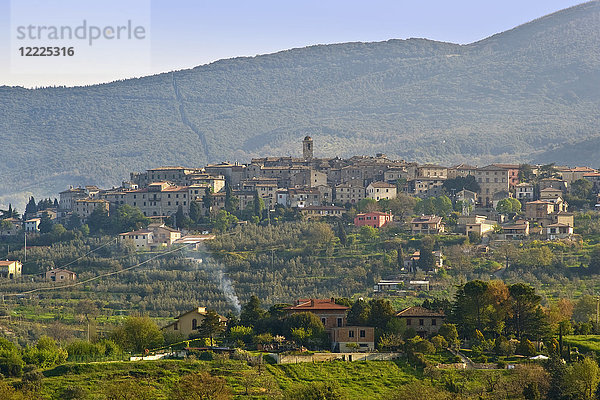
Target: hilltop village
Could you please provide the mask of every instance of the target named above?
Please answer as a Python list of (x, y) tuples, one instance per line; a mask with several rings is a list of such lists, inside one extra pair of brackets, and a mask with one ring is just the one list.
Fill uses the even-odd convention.
[[(304, 219), (339, 218), (349, 215), (356, 226), (366, 225), (378, 228), (391, 224), (402, 224), (413, 233), (463, 233), (498, 239), (525, 239), (531, 236), (551, 240), (568, 238), (573, 235), (574, 221), (571, 209), (593, 209), (600, 186), (600, 173), (591, 167), (565, 167), (552, 165), (494, 164), (480, 167), (463, 164), (448, 167), (431, 164), (420, 164), (399, 160), (390, 160), (384, 153), (373, 156), (355, 156), (348, 159), (314, 157), (314, 140), (307, 136), (302, 142), (302, 157), (268, 157), (252, 159), (249, 164), (229, 163), (210, 164), (202, 168), (174, 167), (158, 167), (140, 173), (134, 172), (119, 188), (101, 189), (95, 186), (72, 187), (60, 192), (58, 201), (44, 203), (44, 207), (28, 207), (23, 219), (5, 218), (0, 235), (15, 235), (21, 229), (37, 233), (44, 213), (52, 220), (63, 223), (75, 215), (84, 223), (99, 210), (109, 215), (122, 205), (134, 207), (154, 222), (171, 222), (172, 228), (184, 228), (198, 222), (202, 216), (216, 215), (222, 210), (235, 215), (238, 223), (257, 217), (269, 217), (278, 210), (284, 209)], [(138, 237), (136, 244), (145, 248), (172, 242), (180, 237), (171, 233), (143, 231), (121, 233), (126, 238)], [(416, 204), (417, 217), (411, 218), (410, 206)]]

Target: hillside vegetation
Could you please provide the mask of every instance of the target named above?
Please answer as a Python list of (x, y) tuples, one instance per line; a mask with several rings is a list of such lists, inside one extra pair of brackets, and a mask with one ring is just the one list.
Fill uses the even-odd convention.
[[(461, 45), (417, 39), (315, 46), (255, 57), (224, 60), (187, 70), (87, 87), (35, 89), (0, 87), (0, 145), (7, 156), (0, 165), (0, 203), (17, 202), (32, 191), (36, 196), (53, 194), (70, 184), (116, 185), (131, 172), (163, 164), (197, 166), (217, 160), (246, 161), (252, 156), (299, 154), (298, 139), (309, 133), (316, 139), (316, 156), (344, 156), (385, 152), (390, 156), (420, 161), (485, 163), (498, 160), (509, 161), (547, 158), (563, 145), (576, 146), (599, 134), (600, 84), (600, 2), (594, 1), (559, 12), (473, 44)], [(596, 153), (569, 151), (559, 162), (597, 166)]]

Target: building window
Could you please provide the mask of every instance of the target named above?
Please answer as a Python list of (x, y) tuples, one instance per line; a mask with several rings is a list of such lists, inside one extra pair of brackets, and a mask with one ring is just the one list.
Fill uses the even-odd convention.
[(407, 319), (406, 322), (407, 326), (410, 326), (412, 324), (412, 320), (411, 319)]
[(343, 323), (343, 318), (337, 318), (337, 325), (338, 327), (342, 327)]
[(197, 319), (193, 319), (192, 322), (192, 330), (198, 329), (197, 328)]
[(348, 330), (348, 337), (350, 338), (354, 338), (354, 331), (350, 330), (349, 332)]
[(321, 318), (321, 321), (324, 326), (326, 325), (326, 318)]
[(436, 326), (437, 325), (437, 321), (436, 319), (432, 319), (431, 324), (432, 326)]
[(174, 325), (174, 330), (178, 330), (178, 324), (177, 321)]
[(365, 338), (366, 336), (366, 331), (364, 330), (360, 330), (359, 334), (360, 338)]
[(423, 319), (419, 319), (419, 325), (422, 326), (424, 325), (424, 320)]

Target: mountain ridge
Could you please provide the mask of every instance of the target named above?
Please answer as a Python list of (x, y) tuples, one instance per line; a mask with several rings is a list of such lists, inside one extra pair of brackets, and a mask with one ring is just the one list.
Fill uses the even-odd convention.
[[(496, 161), (533, 161), (565, 146), (583, 142), (600, 134), (599, 96), (600, 72), (600, 2), (594, 1), (569, 8), (466, 45), (417, 38), (307, 46), (264, 55), (227, 59), (192, 68), (90, 86), (31, 89), (0, 86), (0, 145), (11, 156), (0, 168), (0, 203), (19, 202), (32, 193), (42, 197), (57, 192), (70, 184), (116, 185), (132, 171), (163, 164), (181, 164), (196, 166), (220, 160), (245, 161), (254, 156), (299, 154), (298, 140), (307, 134), (314, 136), (317, 155), (342, 156), (383, 152), (391, 156), (419, 161), (484, 163)], [(571, 163), (592, 163), (598, 158), (592, 152), (587, 158), (571, 157)]]

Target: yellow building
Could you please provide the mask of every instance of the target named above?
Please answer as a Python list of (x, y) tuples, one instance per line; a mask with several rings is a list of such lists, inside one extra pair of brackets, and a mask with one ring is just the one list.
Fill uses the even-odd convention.
[(13, 279), (21, 276), (22, 272), (22, 264), (18, 261), (12, 261), (7, 260), (3, 261), (0, 261), (0, 277), (4, 278)]
[[(180, 333), (185, 337), (187, 337), (198, 332), (198, 330), (207, 313), (206, 307), (197, 307), (178, 316), (174, 322), (162, 328), (164, 332)], [(222, 324), (226, 324), (227, 318), (219, 316)]]

